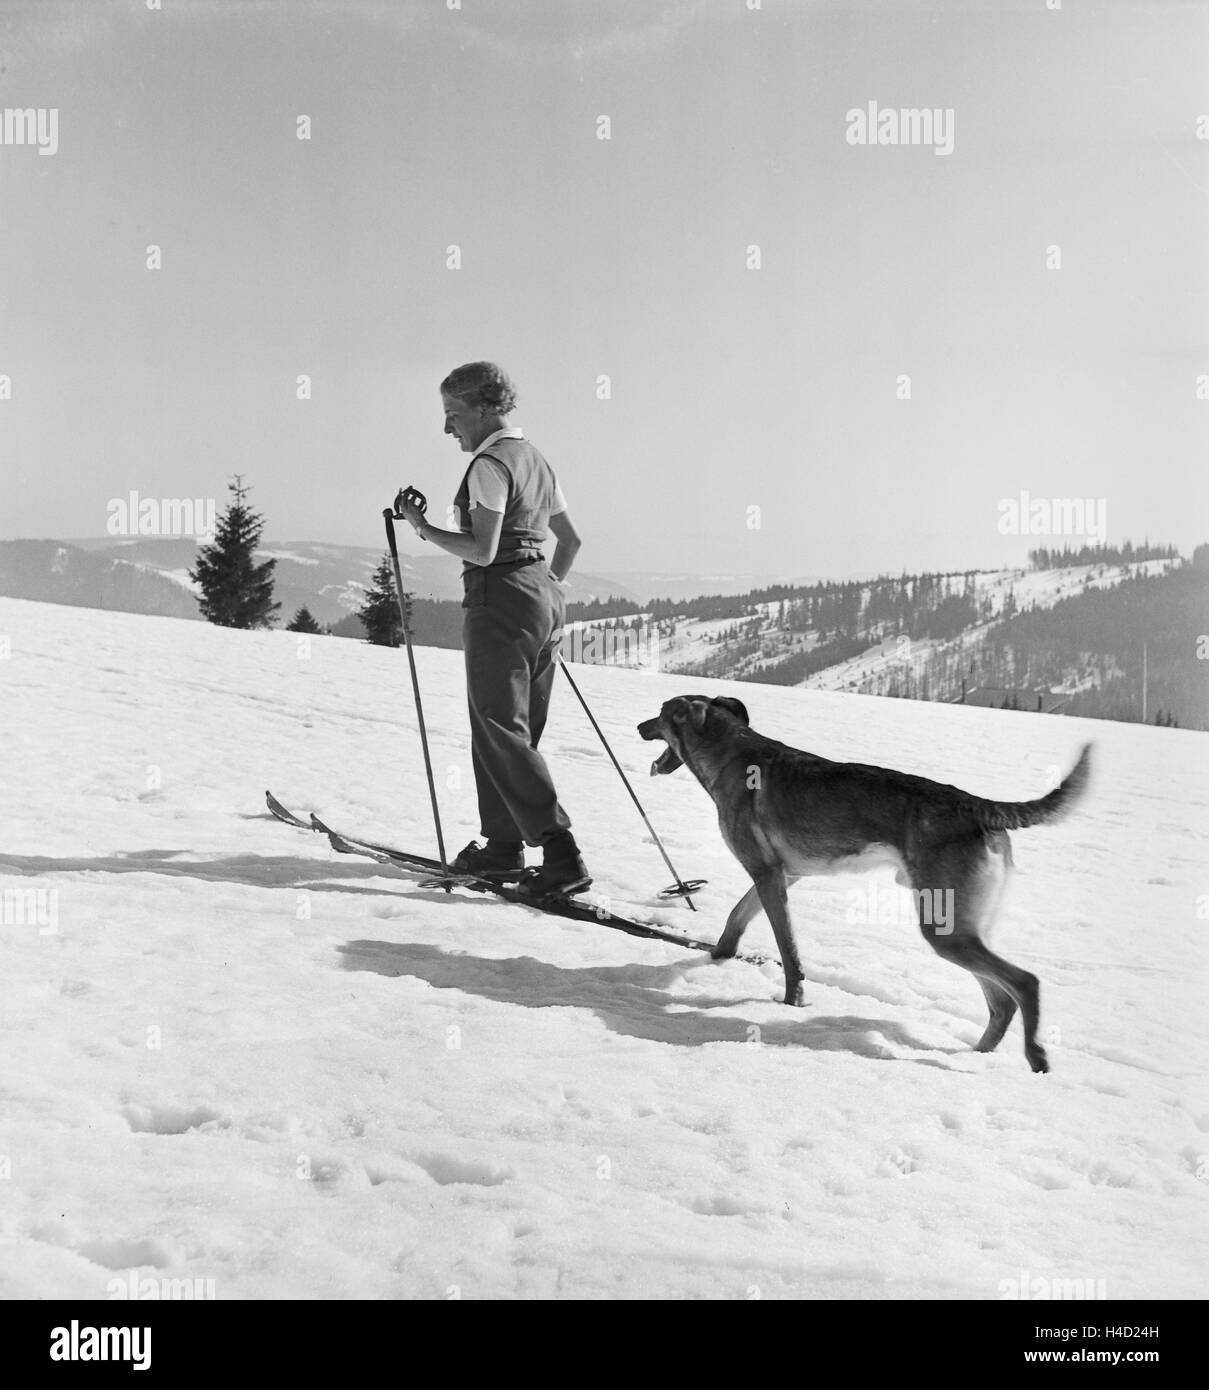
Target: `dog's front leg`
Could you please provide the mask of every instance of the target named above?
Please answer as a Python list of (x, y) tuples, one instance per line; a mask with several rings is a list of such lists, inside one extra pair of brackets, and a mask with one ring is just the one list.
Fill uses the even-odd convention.
[(723, 933), (711, 953), (711, 958), (715, 960), (729, 959), (735, 955), (743, 933), (749, 923), (760, 911), (762, 906), (757, 888), (753, 886), (736, 904), (729, 914)]
[(804, 1005), (803, 973), (788, 912), (786, 874), (779, 864), (753, 875), (760, 901), (769, 918), (780, 951), (786, 986), (784, 1003), (800, 1007)]

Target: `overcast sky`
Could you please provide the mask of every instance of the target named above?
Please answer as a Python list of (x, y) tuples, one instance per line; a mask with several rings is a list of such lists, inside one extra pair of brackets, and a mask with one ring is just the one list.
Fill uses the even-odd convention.
[[(403, 482), (420, 486), (443, 512), (464, 462), (443, 432), (437, 384), (460, 361), (493, 357), (517, 379), (520, 423), (555, 467), (584, 537), (583, 569), (804, 574), (995, 565), (1064, 538), (1001, 535), (1002, 501), (1019, 496), (1104, 499), (1109, 539), (1157, 537), (1186, 549), (1209, 536), (1209, 399), (1197, 401), (1197, 375), (1209, 374), (1209, 137), (1209, 11), (1205, 3), (1014, 0), (820, 5), (778, 0), (461, 0), (161, 0), (0, 0), (0, 107), (57, 111), (57, 150), (0, 144), (0, 388), (2, 536), (102, 536), (112, 498), (218, 497), (236, 470), (248, 477), (271, 537), (379, 545), (382, 509)], [(856, 144), (853, 117), (871, 104), (942, 111), (952, 144)]]

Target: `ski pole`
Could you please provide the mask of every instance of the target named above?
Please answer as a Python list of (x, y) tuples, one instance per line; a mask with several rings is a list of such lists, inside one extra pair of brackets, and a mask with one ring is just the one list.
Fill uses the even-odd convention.
[(403, 634), (407, 653), (435, 827), (442, 875), (446, 892), (451, 892), (450, 871), (447, 863), (433, 775), (412, 644), (394, 527), (394, 512), (387, 507), (383, 512), (392, 563)]
[(664, 891), (660, 896), (683, 896), (693, 911), (697, 910), (690, 893), (703, 886), (706, 880), (691, 880), (687, 882), (681, 879), (645, 812), (631, 785), (560, 653), (558, 661), (603, 745), (661, 854), (675, 881), (675, 887)]

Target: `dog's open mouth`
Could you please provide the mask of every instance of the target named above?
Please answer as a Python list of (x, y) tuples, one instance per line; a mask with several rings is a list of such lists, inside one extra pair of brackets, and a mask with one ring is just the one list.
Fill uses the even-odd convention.
[[(651, 776), (666, 775), (682, 766), (682, 760), (673, 750), (669, 743), (664, 752), (651, 764)], [(660, 726), (661, 719), (657, 717), (645, 721), (637, 726), (637, 731), (644, 740), (651, 741), (666, 738)]]
[(651, 776), (670, 774), (683, 765), (681, 759), (669, 745), (660, 756), (651, 765)]

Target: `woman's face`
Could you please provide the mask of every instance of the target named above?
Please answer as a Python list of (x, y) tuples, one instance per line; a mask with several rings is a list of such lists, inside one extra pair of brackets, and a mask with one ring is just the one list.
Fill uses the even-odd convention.
[(457, 439), (463, 452), (473, 452), (491, 431), (485, 423), (481, 407), (469, 405), (459, 398), (442, 393), (442, 401), (445, 417), (444, 433)]

